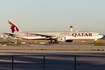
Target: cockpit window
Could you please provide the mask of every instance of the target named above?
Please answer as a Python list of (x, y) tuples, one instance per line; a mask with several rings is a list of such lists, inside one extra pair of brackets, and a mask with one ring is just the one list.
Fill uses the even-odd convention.
[(101, 35), (103, 34), (98, 34)]

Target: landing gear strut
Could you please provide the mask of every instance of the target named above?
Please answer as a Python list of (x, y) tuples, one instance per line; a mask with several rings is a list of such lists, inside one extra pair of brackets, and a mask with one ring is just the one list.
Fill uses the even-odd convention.
[(96, 43), (97, 39), (95, 39), (94, 41), (94, 45)]
[(50, 42), (52, 45), (52, 38), (50, 38)]

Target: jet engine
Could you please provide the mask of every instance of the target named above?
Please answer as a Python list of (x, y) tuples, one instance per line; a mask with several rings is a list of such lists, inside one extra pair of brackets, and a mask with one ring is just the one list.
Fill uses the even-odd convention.
[(73, 42), (73, 40), (66, 40), (66, 37), (58, 37), (57, 40), (59, 42)]
[(66, 41), (66, 37), (59, 37), (58, 36), (57, 41), (64, 42)]

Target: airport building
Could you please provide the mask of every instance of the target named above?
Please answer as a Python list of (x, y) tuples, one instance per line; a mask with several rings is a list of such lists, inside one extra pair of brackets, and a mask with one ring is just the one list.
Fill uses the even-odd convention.
[(0, 34), (0, 39), (6, 39), (10, 37), (10, 36), (4, 34)]

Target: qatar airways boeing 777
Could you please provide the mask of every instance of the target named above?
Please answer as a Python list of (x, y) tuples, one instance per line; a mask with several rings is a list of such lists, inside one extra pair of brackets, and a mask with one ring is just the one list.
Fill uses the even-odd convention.
[(32, 40), (39, 39), (50, 39), (52, 43), (52, 41), (53, 39), (56, 43), (56, 41), (61, 42), (59, 41), (64, 42), (71, 42), (75, 39), (92, 39), (96, 40), (101, 38), (104, 36), (99, 33), (93, 32), (23, 32), (10, 20), (8, 20), (12, 33), (4, 33), (11, 36), (20, 38), (25, 39), (34, 39)]

